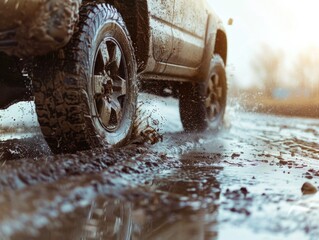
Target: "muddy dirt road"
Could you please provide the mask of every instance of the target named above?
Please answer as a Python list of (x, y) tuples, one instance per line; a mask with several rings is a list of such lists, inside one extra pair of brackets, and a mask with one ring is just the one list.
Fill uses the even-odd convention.
[[(245, 113), (233, 104), (228, 107), (224, 128), (218, 132), (208, 131), (204, 134), (196, 135), (189, 135), (182, 132), (176, 101), (160, 99), (142, 106), (144, 116), (151, 114), (150, 124), (157, 124), (158, 119), (160, 131), (163, 136), (163, 141), (152, 146), (138, 139), (123, 149), (100, 149), (71, 155), (53, 156), (39, 133), (34, 114), (28, 112), (33, 107), (29, 104), (14, 106), (22, 109), (22, 115), (15, 117), (14, 125), (8, 116), (12, 110), (1, 112), (1, 127), (7, 131), (1, 133), (0, 154), (0, 239), (192, 239), (319, 239), (319, 194), (303, 195), (301, 189), (305, 182), (311, 183), (316, 189), (319, 185), (319, 120), (292, 118), (285, 118), (260, 114)], [(15, 132), (10, 131), (11, 126), (15, 127)]]

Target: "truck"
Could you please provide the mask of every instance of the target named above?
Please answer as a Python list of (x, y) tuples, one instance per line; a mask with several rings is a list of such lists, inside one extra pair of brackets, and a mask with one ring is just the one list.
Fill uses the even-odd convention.
[(0, 0), (0, 109), (4, 109), (17, 102), (34, 100), (38, 121), (43, 135), (53, 153), (69, 153), (104, 146), (122, 146), (129, 141), (134, 126), (137, 104), (137, 96), (139, 92), (147, 92), (162, 96), (171, 96), (179, 99), (179, 109), (182, 125), (187, 132), (202, 132), (209, 128), (215, 129), (221, 126), (226, 107), (227, 95), (227, 79), (225, 67), (227, 62), (227, 36), (221, 21), (206, 0), (176, 0), (172, 1), (152, 0)]

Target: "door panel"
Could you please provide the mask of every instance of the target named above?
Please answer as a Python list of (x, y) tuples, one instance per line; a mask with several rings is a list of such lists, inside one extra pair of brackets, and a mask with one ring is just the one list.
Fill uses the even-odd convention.
[(173, 24), (172, 28), (173, 36), (173, 47), (171, 56), (168, 62), (174, 64), (186, 66), (195, 68), (199, 66), (201, 62), (205, 45), (206, 23), (207, 25), (208, 14), (205, 0), (175, 0)]
[(149, 0), (148, 3), (150, 15), (150, 20), (151, 32), (153, 48), (153, 56), (156, 61), (166, 63), (168, 60), (170, 58), (173, 46), (172, 27), (173, 17), (174, 1), (168, 0)]

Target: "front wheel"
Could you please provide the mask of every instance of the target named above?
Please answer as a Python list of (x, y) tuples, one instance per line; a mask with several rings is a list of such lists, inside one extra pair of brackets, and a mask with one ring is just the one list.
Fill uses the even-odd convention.
[(222, 124), (223, 118), (225, 112), (227, 95), (227, 81), (225, 68), (223, 60), (219, 55), (215, 55), (211, 62), (208, 78), (204, 83), (183, 83), (180, 89), (180, 95), (179, 100), (181, 121), (185, 130), (189, 132), (204, 131), (209, 127), (212, 129), (216, 129)]
[(39, 59), (34, 72), (34, 89), (36, 109), (41, 129), (51, 149), (56, 153), (90, 149), (104, 145), (123, 145), (130, 136), (134, 122), (137, 96), (136, 77), (136, 64), (133, 47), (126, 27), (120, 14), (111, 5), (101, 4), (84, 5), (80, 12), (80, 18), (76, 32), (67, 46), (57, 52)]

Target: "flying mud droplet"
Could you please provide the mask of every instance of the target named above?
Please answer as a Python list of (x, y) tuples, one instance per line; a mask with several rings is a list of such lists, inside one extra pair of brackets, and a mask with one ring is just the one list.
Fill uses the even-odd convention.
[(228, 21), (228, 25), (231, 26), (232, 26), (234, 22), (233, 18), (229, 18)]

